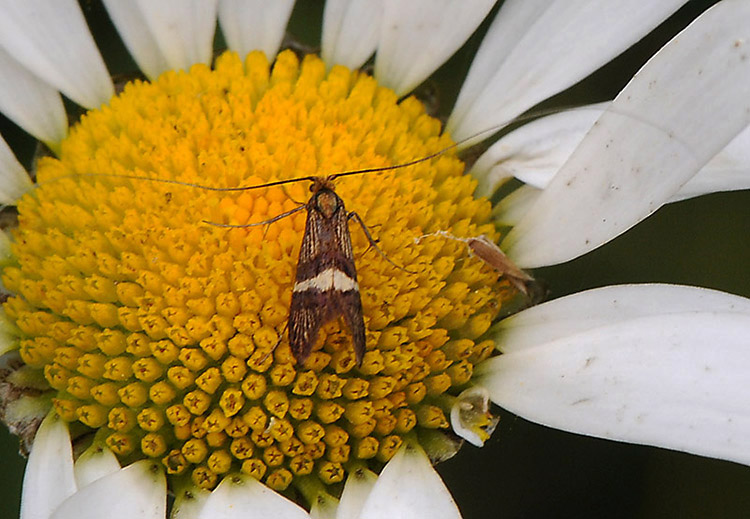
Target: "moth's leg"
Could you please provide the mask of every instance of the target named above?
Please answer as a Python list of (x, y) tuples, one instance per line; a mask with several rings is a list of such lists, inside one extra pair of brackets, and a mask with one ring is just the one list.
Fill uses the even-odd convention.
[(217, 227), (228, 228), (246, 228), (264, 225), (268, 225), (306, 209), (306, 204), (303, 204), (291, 210), (278, 215), (270, 219), (264, 221), (248, 224), (223, 224), (206, 220), (202, 220), (203, 223)]
[(352, 211), (347, 214), (347, 219), (355, 219), (356, 221), (361, 227), (371, 246), (387, 261), (392, 265), (397, 268), (411, 274), (416, 274), (416, 272), (411, 271), (402, 266), (396, 264), (381, 250), (377, 244), (377, 240), (373, 238), (368, 228), (359, 215), (356, 212)]
[(287, 322), (282, 330), (278, 335), (277, 341), (271, 349), (259, 362), (259, 364), (263, 364), (266, 360), (275, 350), (279, 346), (283, 340), (284, 333), (288, 331), (289, 324)]
[(301, 205), (307, 205), (303, 202), (301, 202), (294, 199), (289, 193), (286, 188), (286, 185), (282, 185), (281, 187), (284, 193), (290, 200), (296, 204)]

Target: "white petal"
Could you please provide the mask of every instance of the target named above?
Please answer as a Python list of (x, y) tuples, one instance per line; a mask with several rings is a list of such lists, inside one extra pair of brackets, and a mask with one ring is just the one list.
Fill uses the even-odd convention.
[(105, 103), (114, 95), (114, 89), (107, 70), (92, 38), (77, 2), (73, 0), (0, 0), (0, 45), (15, 59), (45, 81), (77, 103), (87, 108), (96, 108)]
[(713, 311), (727, 313), (742, 313), (750, 315), (750, 300), (745, 298), (713, 290), (677, 285), (655, 284), (612, 286), (590, 290), (547, 302), (522, 311), (500, 322), (498, 329), (501, 333), (495, 337), (499, 347), (505, 354), (520, 351), (598, 328), (648, 316), (680, 314)]
[(462, 517), (452, 497), (419, 444), (406, 443), (385, 467), (379, 477), (363, 508), (360, 519), (411, 519), (415, 517), (428, 517), (432, 519), (454, 519)]
[(210, 496), (211, 491), (192, 486), (177, 492), (170, 517), (172, 519), (194, 519), (198, 518), (205, 503)]
[(649, 32), (678, 8), (685, 0), (602, 2), (598, 0), (508, 0), (503, 5), (487, 34), (475, 58), (447, 126), (454, 139), (463, 139), (477, 132), (505, 122), (522, 113), (535, 104), (572, 85), (609, 61)]
[[(577, 108), (542, 118), (525, 125), (501, 138), (486, 151), (475, 163), (470, 172), (479, 182), (476, 192), (477, 196), (489, 196), (509, 178), (514, 177), (540, 190), (546, 188), (605, 109), (609, 102)], [(750, 125), (738, 135), (676, 193), (668, 202), (673, 202), (714, 192), (750, 189)]]
[(393, 89), (399, 96), (407, 93), (417, 86), (462, 46), (482, 21), (494, 4), (496, 0), (475, 0), (468, 2), (456, 0), (385, 0), (385, 4), (377, 53), (374, 74), (380, 83)]
[(218, 0), (162, 0), (155, 2), (151, 0), (135, 0), (145, 21), (169, 68), (188, 70), (191, 65), (198, 63), (209, 64), (212, 57), (213, 41), (216, 24), (216, 16)]
[(57, 91), (31, 73), (0, 47), (0, 77), (4, 78), (0, 83), (0, 111), (23, 129), (39, 140), (49, 144), (57, 143), (65, 137), (67, 130), (67, 119), (61, 97)]
[(479, 182), (476, 193), (479, 196), (491, 196), (500, 184), (509, 178), (513, 177), (542, 190), (566, 161), (609, 103), (602, 103), (570, 110), (538, 119), (507, 134), (490, 147), (475, 163), (470, 172)]
[(715, 192), (739, 190), (750, 188), (750, 126), (748, 126), (693, 177), (685, 184), (679, 190), (669, 201), (672, 202)]
[(335, 519), (337, 515), (339, 500), (327, 494), (319, 494), (312, 504), (310, 511), (310, 519)]
[(269, 518), (282, 519), (309, 519), (308, 514), (300, 507), (262, 484), (252, 477), (243, 475), (233, 475), (225, 478), (212, 493), (206, 502), (199, 516), (202, 519), (265, 519)]
[(150, 79), (154, 79), (169, 68), (167, 61), (150, 29), (138, 4), (132, 1), (112, 0), (102, 0), (110, 17), (128, 50), (142, 72)]
[(80, 489), (101, 478), (119, 471), (121, 467), (115, 455), (105, 446), (97, 444), (93, 444), (77, 459), (74, 465), (74, 472), (77, 487)]
[(166, 512), (166, 479), (162, 470), (154, 461), (144, 460), (132, 464), (112, 474), (101, 478), (81, 489), (59, 506), (50, 519), (134, 519), (164, 519)]
[(229, 47), (243, 57), (253, 50), (262, 50), (270, 62), (274, 60), (283, 39), (286, 27), (294, 4), (294, 0), (275, 0), (271, 2), (264, 0), (220, 0), (219, 7), (219, 19), (224, 36)]
[(746, 94), (750, 80), (750, 3), (740, 0), (728, 0), (715, 5), (663, 48), (638, 72), (592, 129), (528, 214), (511, 232), (501, 246), (519, 266), (528, 268), (564, 262), (592, 250), (628, 229), (658, 209), (690, 178), (750, 123), (750, 97)]
[(493, 219), (498, 225), (514, 226), (525, 216), (541, 195), (542, 191), (530, 185), (526, 185), (515, 190), (510, 194), (502, 199), (493, 210)]
[(621, 441), (658, 446), (750, 464), (750, 387), (747, 383), (747, 374), (750, 369), (750, 314), (710, 311), (641, 317), (603, 326), (496, 357), (484, 363), (477, 373), (497, 404), (532, 421), (567, 431)]
[(363, 507), (375, 484), (378, 478), (376, 474), (366, 468), (361, 467), (349, 472), (341, 497), (336, 516), (339, 519), (359, 518)]
[(2, 137), (0, 137), (0, 203), (5, 204), (14, 205), (19, 198), (26, 192), (31, 189), (33, 185), (25, 169), (18, 161), (10, 148)]
[(37, 432), (29, 457), (24, 477), (20, 519), (47, 519), (57, 506), (76, 491), (73, 467), (72, 449), (67, 426), (53, 411), (45, 418)]
[(383, 0), (328, 0), (325, 5), (322, 34), (322, 44), (321, 55), (325, 63), (329, 66), (336, 64), (343, 65), (351, 69), (356, 69), (362, 66), (373, 54), (377, 45), (380, 33), (383, 8)]

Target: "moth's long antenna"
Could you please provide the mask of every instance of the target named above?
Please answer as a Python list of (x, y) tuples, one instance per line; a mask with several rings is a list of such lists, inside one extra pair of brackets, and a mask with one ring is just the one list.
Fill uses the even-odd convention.
[(226, 187), (218, 187), (170, 179), (164, 179), (138, 175), (126, 174), (104, 173), (77, 173), (53, 178), (48, 181), (37, 186), (67, 178), (92, 177), (105, 177), (136, 180), (142, 180), (175, 185), (198, 188), (203, 190), (220, 192), (245, 191), (276, 186), (306, 180), (312, 181), (316, 177), (299, 177), (271, 182), (252, 186)]
[[(345, 171), (325, 176), (329, 181), (341, 177), (360, 174), (386, 172), (404, 168), (428, 161), (462, 145), (485, 135), (493, 133), (512, 124), (561, 112), (567, 110), (585, 109), (586, 107), (554, 108), (521, 115), (502, 123), (497, 124), (469, 136), (428, 155), (410, 161), (389, 166), (376, 167)], [(232, 192), (245, 191), (278, 186), (301, 181), (312, 181), (320, 177), (312, 176), (298, 177), (250, 186), (226, 187), (218, 187), (183, 181), (128, 174), (100, 173), (77, 173), (54, 178), (44, 183), (54, 182), (69, 177), (107, 177), (137, 180), (145, 180), (160, 183), (190, 187), (217, 192)]]
[(327, 177), (330, 180), (346, 176), (360, 174), (389, 171), (403, 168), (418, 164), (427, 161), (444, 154), (449, 151), (467, 142), (475, 139), (491, 132), (495, 132), (513, 122), (524, 120), (519, 117), (506, 124), (496, 125), (471, 135), (461, 140), (428, 155), (403, 163), (387, 166), (360, 169), (356, 170), (351, 170), (332, 174)]

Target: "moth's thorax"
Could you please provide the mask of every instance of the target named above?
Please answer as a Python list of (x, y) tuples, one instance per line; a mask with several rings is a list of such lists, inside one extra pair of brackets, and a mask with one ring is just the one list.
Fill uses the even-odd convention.
[(341, 208), (343, 208), (343, 202), (333, 191), (327, 188), (324, 188), (313, 195), (313, 202), (316, 208), (324, 217), (328, 219), (334, 216), (335, 213)]

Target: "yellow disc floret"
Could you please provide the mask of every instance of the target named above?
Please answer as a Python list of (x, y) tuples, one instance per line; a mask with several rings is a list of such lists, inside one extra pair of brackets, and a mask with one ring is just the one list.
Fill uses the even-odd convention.
[(14, 235), (14, 261), (3, 269), (2, 282), (14, 295), (3, 306), (23, 334), (19, 352), (25, 364), (41, 372), (55, 392), (54, 405), (61, 418), (91, 428), (119, 457), (159, 459), (169, 474), (184, 475), (201, 487), (212, 488), (226, 472), (241, 471), (280, 491), (302, 476), (331, 484), (341, 482), (350, 463), (383, 463), (393, 456), (407, 434), (449, 428), (450, 400), (468, 384), (475, 364), (492, 354), (492, 342), (482, 338), (512, 291), (490, 267), (468, 254), (464, 243), (444, 236), (496, 236), (487, 200), (472, 198), (475, 184), (451, 152), (410, 167), (382, 173), (347, 176), (336, 181), (336, 191), (349, 209), (357, 212), (377, 240), (378, 252), (356, 224), (350, 225), (366, 329), (366, 354), (358, 367), (348, 329), (338, 320), (325, 325), (308, 359), (300, 366), (290, 351), (286, 331), (292, 287), (305, 223), (304, 210), (266, 225), (237, 228), (219, 227), (264, 222), (307, 202), (309, 181), (238, 192), (216, 191), (187, 184), (223, 188), (404, 163), (445, 148), (452, 143), (414, 98), (402, 100), (366, 75), (335, 66), (328, 74), (321, 60), (308, 55), (300, 65), (294, 53), (283, 52), (271, 68), (261, 53), (251, 53), (244, 62), (230, 52), (218, 58), (214, 70), (198, 64), (187, 73), (168, 72), (152, 83), (133, 81), (108, 105), (86, 114), (62, 143), (60, 157), (38, 162), (38, 188), (19, 201), (19, 226)]

